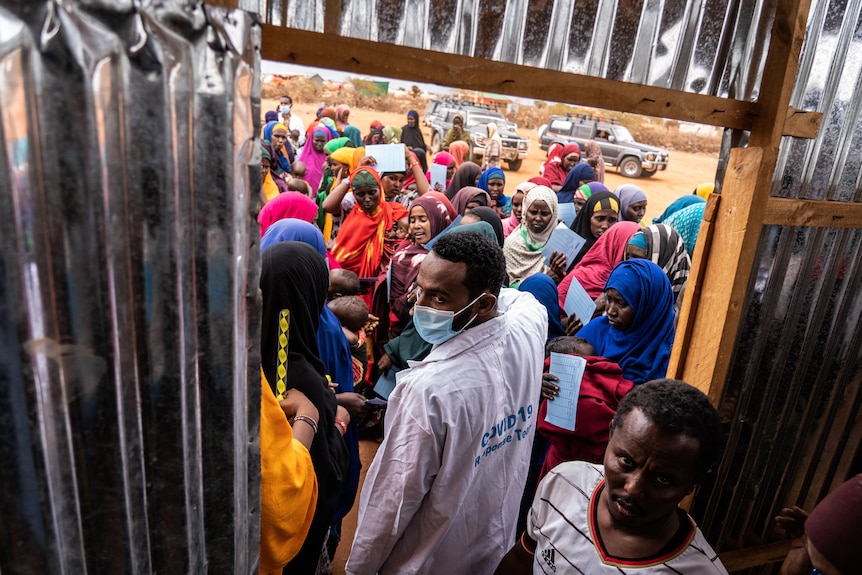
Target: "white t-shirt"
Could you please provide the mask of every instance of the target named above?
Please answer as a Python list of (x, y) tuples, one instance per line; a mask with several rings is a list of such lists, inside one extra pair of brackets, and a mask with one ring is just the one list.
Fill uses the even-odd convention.
[(604, 470), (602, 465), (576, 461), (559, 464), (545, 476), (539, 485), (530, 512), (526, 534), (537, 542), (532, 570), (534, 575), (552, 573), (556, 575), (581, 574), (597, 575), (608, 574), (618, 575), (631, 573), (639, 575), (657, 574), (728, 575), (726, 570), (694, 521), (687, 515), (691, 528), (687, 536), (676, 548), (653, 560), (643, 561), (626, 561), (613, 558), (604, 550), (596, 530), (594, 518), (600, 492), (604, 485)]
[(434, 347), (423, 362), (410, 362), (410, 369), (397, 373), (397, 385), (390, 396), (385, 421), (386, 433), (369, 470), (360, 497), (358, 525), (346, 571), (355, 575), (382, 574), (491, 575), (516, 538), (516, 522), (529, 464), (537, 414), (547, 326), (547, 310), (530, 294), (504, 288), (499, 295), (497, 317), (467, 330), (447, 342)]

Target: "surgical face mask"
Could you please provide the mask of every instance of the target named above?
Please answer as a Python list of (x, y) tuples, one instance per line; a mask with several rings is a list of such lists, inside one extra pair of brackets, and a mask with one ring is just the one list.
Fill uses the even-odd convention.
[(469, 327), (478, 316), (478, 314), (474, 315), (460, 330), (455, 331), (452, 326), (455, 317), (465, 311), (486, 294), (482, 293), (463, 308), (457, 312), (446, 310), (440, 310), (426, 306), (418, 305), (414, 306), (413, 315), (414, 324), (418, 333), (425, 341), (434, 345), (439, 345), (453, 338)]
[(291, 107), (290, 105), (280, 105), (279, 110), (282, 114), (286, 114), (290, 113)]

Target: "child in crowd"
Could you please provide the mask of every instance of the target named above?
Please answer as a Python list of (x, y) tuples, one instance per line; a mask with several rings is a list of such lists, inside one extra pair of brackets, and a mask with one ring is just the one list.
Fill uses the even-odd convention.
[(295, 191), (303, 194), (307, 196), (312, 198), (314, 197), (312, 193), (311, 189), (308, 183), (294, 175), (294, 177), (291, 177), (287, 182), (287, 187), (289, 191)]
[(409, 218), (410, 217), (406, 216), (398, 220), (395, 232), (396, 239), (403, 240), (407, 238), (409, 234)]
[(339, 297), (356, 295), (361, 292), (361, 287), (359, 277), (355, 272), (341, 268), (338, 268), (330, 270), (330, 284), (328, 290), (328, 299), (332, 300)]
[(365, 343), (365, 333), (364, 328), (368, 321), (370, 316), (367, 305), (361, 297), (354, 295), (336, 297), (328, 302), (327, 306), (341, 322), (343, 330), (350, 346), (351, 354), (353, 359), (354, 389), (364, 380), (368, 365), (368, 358)]
[(587, 363), (580, 387), (576, 411), (576, 423), (574, 431), (563, 429), (545, 421), (549, 401), (554, 401), (559, 391), (558, 378), (550, 373), (543, 374), (542, 397), (537, 425), (539, 433), (548, 440), (549, 446), (539, 479), (559, 463), (576, 460), (601, 463), (609, 438), (609, 424), (622, 397), (632, 389), (635, 384), (624, 378), (619, 365), (605, 358), (596, 356), (596, 351), (585, 339), (568, 336), (556, 338), (548, 343), (545, 370), (549, 369), (551, 352), (562, 353), (584, 357)]

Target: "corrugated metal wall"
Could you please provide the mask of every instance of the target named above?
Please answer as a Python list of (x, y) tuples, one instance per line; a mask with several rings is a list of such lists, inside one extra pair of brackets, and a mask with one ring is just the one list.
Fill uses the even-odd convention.
[[(337, 29), (339, 35), (538, 67), (685, 91), (748, 100), (757, 96), (775, 11), (776, 0), (507, 0), (342, 0)], [(328, 0), (245, 0), (241, 5), (260, 14), (267, 23), (323, 33)]]
[(4, 573), (256, 573), (258, 547), (258, 476), (259, 358), (246, 343), (258, 339), (256, 232), (250, 235), (249, 190), (260, 183), (251, 159), (259, 109), (259, 28), (249, 14), (213, 9), (191, 1), (140, 2), (87, 0), (74, 3), (42, 0), (7, 3), (0, 10), (0, 225), (0, 493), (0, 570)]
[[(702, 491), (698, 508), (704, 519), (701, 524), (710, 540), (726, 550), (769, 541), (775, 516), (783, 506), (798, 504), (808, 509), (850, 475), (862, 472), (862, 233), (862, 222), (856, 222), (857, 229), (766, 226), (762, 234), (721, 408), (730, 430), (726, 451), (713, 491)], [(817, 140), (784, 138), (770, 195), (789, 198), (862, 202), (862, 33), (862, 1), (822, 1), (813, 4), (791, 105), (825, 114)], [(774, 568), (752, 569), (753, 573), (770, 573)]]

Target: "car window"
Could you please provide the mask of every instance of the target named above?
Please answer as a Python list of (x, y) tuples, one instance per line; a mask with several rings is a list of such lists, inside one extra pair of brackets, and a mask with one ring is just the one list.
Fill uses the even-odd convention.
[(579, 138), (590, 139), (593, 134), (593, 125), (588, 125), (580, 124), (575, 126), (575, 130), (572, 136)]
[(572, 126), (572, 122), (565, 120), (552, 120), (549, 129), (551, 132), (559, 134), (567, 135), (571, 132)]
[(627, 128), (618, 125), (613, 127), (614, 136), (618, 142), (627, 142), (634, 143), (635, 139)]

